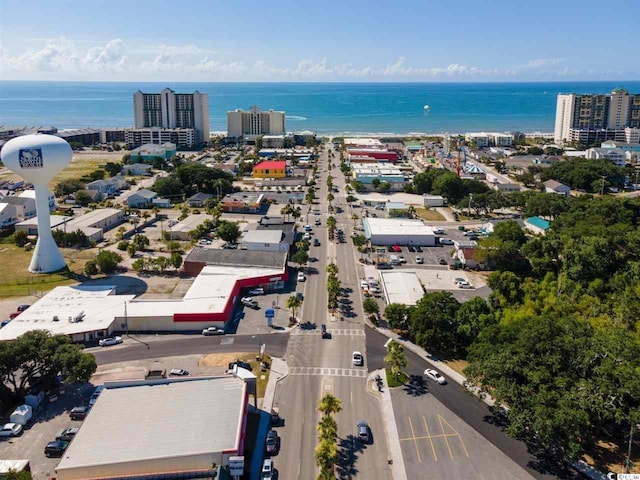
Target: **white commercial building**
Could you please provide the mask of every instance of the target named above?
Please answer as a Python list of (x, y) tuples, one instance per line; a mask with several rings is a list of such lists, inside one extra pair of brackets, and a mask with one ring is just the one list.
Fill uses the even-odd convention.
[(261, 111), (259, 107), (253, 106), (248, 112), (240, 109), (227, 112), (227, 123), (228, 121), (227, 135), (229, 138), (249, 140), (253, 140), (262, 135), (267, 135), (271, 136), (278, 135), (283, 135), (286, 133), (285, 126), (285, 112), (272, 110), (265, 111)]
[(194, 377), (145, 381), (108, 382), (55, 470), (58, 480), (83, 480), (111, 478), (211, 478), (215, 476), (214, 464), (227, 466), (231, 457), (243, 455), (248, 411), (248, 383), (235, 376), (218, 377)]
[(125, 132), (125, 141), (129, 150), (147, 144), (155, 144), (159, 145), (169, 143), (175, 144), (177, 148), (186, 149), (193, 148), (198, 145), (198, 132), (192, 128), (179, 128), (167, 129), (159, 127), (150, 127), (146, 128), (130, 129)]
[(75, 342), (90, 343), (110, 335), (117, 326), (113, 324), (116, 316), (124, 316), (125, 303), (134, 298), (134, 295), (116, 295), (116, 286), (93, 286), (80, 285), (56, 287), (0, 330), (0, 341), (13, 340), (25, 333), (34, 330), (47, 330), (53, 335), (59, 334), (67, 335)]
[(474, 142), (478, 148), (482, 148), (491, 146), (500, 147), (507, 147), (513, 145), (513, 135), (505, 133), (491, 132), (470, 132), (465, 134), (465, 140), (468, 142)]
[(605, 159), (610, 161), (619, 167), (625, 167), (626, 161), (631, 159), (631, 154), (619, 148), (591, 148), (586, 151), (586, 158), (594, 160), (601, 159)]
[(432, 227), (426, 226), (419, 220), (400, 218), (384, 218), (364, 217), (363, 222), (365, 235), (372, 245), (404, 245), (435, 246), (435, 242), (436, 238)]
[(345, 148), (347, 147), (362, 148), (379, 148), (381, 149), (385, 147), (380, 140), (376, 138), (371, 138), (364, 137), (360, 138), (345, 138), (344, 141)]
[(212, 216), (205, 214), (194, 214), (188, 216), (184, 219), (171, 227), (170, 228), (170, 236), (172, 240), (177, 240), (188, 241), (191, 239), (189, 233), (194, 230), (206, 220), (212, 220)]
[[(195, 144), (205, 143), (209, 141), (209, 107), (208, 94), (196, 91), (190, 94), (177, 93), (166, 87), (159, 93), (145, 93), (138, 91), (133, 95), (134, 101), (134, 120), (136, 129), (142, 129), (152, 127), (158, 127), (166, 129), (174, 129), (179, 128), (194, 129), (196, 133)], [(143, 142), (147, 143), (165, 143), (163, 142)]]
[(423, 297), (425, 292), (415, 272), (407, 271), (380, 271), (381, 282), (384, 294), (387, 304), (393, 303), (397, 303), (409, 306), (414, 306)]
[(244, 233), (240, 241), (241, 247), (251, 251), (258, 251), (285, 252), (289, 250), (289, 245), (285, 240), (285, 233), (281, 230), (250, 230)]

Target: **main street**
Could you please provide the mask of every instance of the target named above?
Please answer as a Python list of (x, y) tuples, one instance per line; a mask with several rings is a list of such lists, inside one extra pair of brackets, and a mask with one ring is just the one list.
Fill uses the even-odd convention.
[[(329, 156), (325, 150), (320, 157), (316, 194), (320, 201), (322, 227), (315, 227), (314, 236), (321, 241), (320, 247), (311, 247), (310, 256), (319, 258), (307, 278), (301, 327), (290, 335), (286, 358), (291, 374), (278, 385), (275, 402), (285, 420), (285, 426), (279, 430), (283, 448), (274, 463), (282, 478), (312, 479), (318, 474), (313, 452), (317, 444), (317, 425), (320, 415), (317, 411), (318, 400), (326, 393), (332, 393), (341, 400), (343, 410), (337, 414), (339, 459), (337, 471), (341, 478), (391, 479), (384, 427), (377, 395), (367, 390), (367, 367), (352, 366), (352, 352), (357, 351), (364, 352), (366, 361), (364, 326), (360, 301), (358, 295), (356, 269), (352, 250), (348, 245), (328, 241), (326, 220), (329, 215), (326, 200), (328, 189), (326, 183)], [(352, 316), (330, 322), (327, 309), (326, 266), (333, 261), (339, 268), (338, 276), (347, 295), (343, 297), (342, 302), (352, 302)], [(374, 441), (368, 446), (355, 439), (357, 420), (366, 420), (371, 429)], [(334, 185), (339, 187), (340, 193), (334, 193), (336, 206), (344, 202), (344, 182), (338, 169), (333, 169)], [(347, 214), (336, 214), (339, 227), (345, 230), (349, 222)], [(320, 324), (326, 324), (331, 337), (323, 340), (320, 334)], [(316, 215), (310, 215), (309, 221), (312, 225)], [(338, 157), (333, 158), (334, 165), (339, 162)]]

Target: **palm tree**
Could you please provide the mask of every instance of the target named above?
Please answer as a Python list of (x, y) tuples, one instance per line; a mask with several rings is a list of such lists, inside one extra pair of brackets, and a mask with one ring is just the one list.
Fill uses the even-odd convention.
[(292, 214), (294, 209), (292, 204), (291, 203), (287, 203), (280, 211), (280, 212), (284, 217), (285, 215), (285, 221), (288, 221), (288, 217)]
[(319, 441), (326, 440), (335, 441), (337, 434), (337, 423), (332, 416), (323, 416), (318, 424), (317, 428), (319, 436)]
[(341, 400), (332, 394), (327, 392), (318, 403), (317, 410), (323, 413), (324, 416), (330, 416), (341, 411), (342, 411)]
[(408, 217), (411, 218), (415, 218), (416, 212), (416, 210), (414, 206), (412, 205), (410, 205), (407, 210)]
[(324, 440), (319, 442), (318, 446), (316, 447), (314, 455), (316, 460), (316, 464), (320, 467), (320, 471), (317, 477), (317, 480), (324, 480), (335, 479), (334, 470), (334, 466), (338, 459), (338, 454), (335, 442), (331, 442)]
[(296, 295), (292, 295), (287, 298), (285, 303), (285, 307), (291, 310), (292, 317), (295, 318), (297, 309), (300, 308), (303, 302), (302, 298)]
[(395, 341), (391, 341), (387, 348), (387, 354), (384, 359), (385, 362), (389, 367), (393, 375), (397, 378), (400, 373), (400, 369), (407, 366), (407, 360), (404, 348), (401, 344)]
[(326, 266), (326, 270), (329, 275), (337, 275), (339, 271), (339, 269), (337, 265), (333, 263), (330, 264)]
[(291, 216), (296, 220), (301, 217), (302, 214), (301, 211), (300, 207), (298, 207), (292, 210)]
[(160, 209), (156, 206), (155, 205), (152, 209), (152, 211), (155, 217), (157, 217), (159, 213)]

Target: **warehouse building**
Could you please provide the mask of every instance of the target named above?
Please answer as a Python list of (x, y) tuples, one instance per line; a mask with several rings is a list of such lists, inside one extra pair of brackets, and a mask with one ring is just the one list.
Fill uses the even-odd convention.
[(435, 246), (436, 238), (432, 227), (426, 226), (419, 220), (400, 218), (382, 218), (364, 217), (363, 224), (366, 238), (370, 241), (372, 245), (404, 245)]
[(211, 220), (212, 216), (205, 214), (194, 214), (188, 216), (184, 219), (171, 227), (170, 228), (170, 238), (173, 240), (189, 241), (191, 239), (189, 233), (205, 222), (205, 220)]
[(408, 306), (414, 306), (423, 297), (425, 292), (415, 272), (407, 271), (380, 271), (380, 275), (383, 291), (387, 304), (396, 303)]
[(248, 384), (241, 378), (226, 376), (107, 383), (56, 469), (58, 480), (83, 480), (113, 478), (141, 479), (180, 478), (215, 478), (213, 464), (227, 466), (231, 456), (243, 455), (248, 411)]

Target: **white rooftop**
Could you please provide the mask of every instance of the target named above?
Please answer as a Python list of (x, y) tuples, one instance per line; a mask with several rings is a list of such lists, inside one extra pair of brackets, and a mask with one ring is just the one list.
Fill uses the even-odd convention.
[[(52, 229), (59, 226), (66, 222), (71, 220), (71, 218), (66, 216), (58, 215), (53, 215), (49, 214), (50, 222)], [(36, 216), (18, 223), (16, 227), (24, 226), (22, 227), (37, 227), (38, 223), (38, 217)]]
[(404, 305), (413, 306), (424, 296), (424, 290), (418, 278), (414, 272), (392, 271), (380, 271), (383, 289), (388, 303), (399, 303)]
[(382, 146), (382, 142), (376, 138), (367, 138), (364, 137), (360, 138), (344, 138), (344, 146)]
[[(195, 377), (189, 379), (171, 380), (106, 389), (102, 392), (61, 461), (56, 470), (60, 472), (65, 470), (90, 466), (101, 467), (100, 473), (110, 477), (113, 472), (121, 473), (118, 464), (176, 457), (186, 457), (226, 451), (235, 451), (239, 446), (246, 398), (244, 381), (234, 377)], [(155, 465), (146, 466), (152, 472)], [(114, 471), (109, 470), (109, 465), (113, 465)]]
[(171, 232), (187, 232), (194, 230), (197, 226), (202, 224), (206, 220), (212, 220), (212, 216), (205, 214), (194, 214), (188, 216), (184, 219), (170, 228)]
[(381, 218), (367, 217), (363, 219), (365, 231), (375, 235), (434, 235), (433, 228), (425, 225), (420, 220), (400, 218)]
[(253, 267), (208, 265), (204, 267), (182, 299), (172, 299), (138, 300), (130, 301), (127, 306), (127, 314), (131, 317), (137, 317), (165, 315), (173, 315), (177, 313), (214, 313), (223, 311), (237, 281), (246, 278), (253, 278), (263, 276), (277, 276), (283, 274), (282, 269)]
[(67, 225), (67, 231), (72, 231), (79, 228), (84, 228), (93, 227), (98, 223), (103, 221), (111, 217), (124, 216), (124, 214), (122, 210), (114, 208), (103, 208), (89, 211), (79, 217), (75, 217), (70, 220)]
[[(46, 330), (54, 334), (63, 334), (70, 335), (110, 328), (116, 316), (123, 316), (125, 302), (135, 297), (132, 295), (115, 295), (115, 286), (80, 286), (71, 286), (56, 287), (0, 330), (0, 340), (12, 340), (31, 330)], [(57, 316), (58, 320), (53, 319)]]
[(283, 234), (283, 230), (249, 230), (243, 234), (243, 242), (253, 243), (260, 242), (258, 243), (279, 244), (282, 240)]

